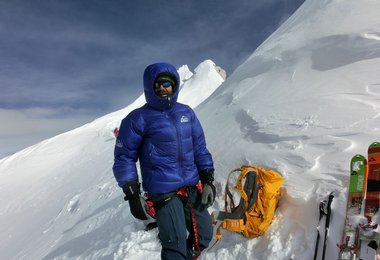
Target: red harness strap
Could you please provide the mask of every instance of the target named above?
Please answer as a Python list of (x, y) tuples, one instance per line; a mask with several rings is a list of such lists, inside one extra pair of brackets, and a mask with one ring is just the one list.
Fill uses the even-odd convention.
[(181, 187), (183, 188), (179, 188), (177, 191), (177, 194), (183, 196), (183, 197), (187, 197), (187, 189), (185, 187)]
[(198, 189), (199, 194), (201, 194), (203, 190), (203, 187), (201, 181), (197, 181), (199, 182), (196, 184), (197, 191)]
[[(183, 187), (179, 189), (178, 188), (177, 194), (186, 197), (191, 210), (192, 224), (193, 225), (194, 241), (192, 246), (193, 252), (193, 259), (198, 259), (198, 258), (201, 254), (201, 252), (199, 244), (199, 238), (197, 225), (196, 220), (195, 211), (193, 205), (193, 204), (189, 195), (190, 191), (189, 187)], [(196, 184), (196, 187), (199, 193), (203, 192), (202, 191), (202, 185), (200, 181)]]
[(191, 200), (190, 196), (187, 196), (188, 202), (190, 206), (191, 210), (192, 223), (193, 227), (194, 237), (194, 241), (192, 246), (193, 252), (193, 259), (198, 259), (198, 258), (201, 254), (201, 252), (199, 244), (199, 239), (197, 226), (195, 213), (192, 201)]
[(155, 208), (154, 207), (153, 202), (151, 200), (147, 199), (146, 202), (148, 206), (148, 211), (147, 213), (153, 218), (155, 218), (156, 212)]

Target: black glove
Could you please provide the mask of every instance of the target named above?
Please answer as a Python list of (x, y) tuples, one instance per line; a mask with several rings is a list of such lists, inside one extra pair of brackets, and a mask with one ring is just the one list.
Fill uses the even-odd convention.
[(206, 169), (199, 172), (199, 177), (201, 181), (202, 184), (208, 184), (213, 182), (214, 180), (214, 169), (210, 168), (212, 169)]
[(199, 172), (199, 176), (202, 184), (203, 184), (201, 202), (201, 204), (207, 207), (209, 207), (214, 203), (216, 194), (216, 190), (215, 186), (211, 183), (214, 181), (214, 169), (206, 169)]
[(133, 216), (137, 219), (144, 220), (148, 220), (149, 218), (148, 211), (149, 209), (145, 199), (140, 196), (140, 184), (136, 181), (131, 181), (133, 182), (129, 182), (123, 186), (123, 191), (125, 194), (124, 200), (128, 201), (130, 206), (130, 210)]
[(138, 197), (139, 196), (141, 192), (140, 191), (140, 183), (137, 182), (139, 181), (131, 181), (127, 183), (122, 187), (123, 191), (125, 194), (124, 200), (127, 201), (132, 198), (134, 197)]
[(134, 218), (142, 220), (147, 220), (151, 218), (148, 213), (149, 208), (144, 198), (140, 196), (136, 197), (129, 199), (130, 210), (132, 215), (134, 216)]

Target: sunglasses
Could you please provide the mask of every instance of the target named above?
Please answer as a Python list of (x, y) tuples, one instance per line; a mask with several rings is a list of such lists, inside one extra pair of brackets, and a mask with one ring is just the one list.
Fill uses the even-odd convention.
[(156, 82), (155, 83), (155, 88), (158, 89), (161, 87), (159, 86), (164, 86), (162, 87), (167, 88), (173, 85), (172, 84), (170, 81), (158, 81)]

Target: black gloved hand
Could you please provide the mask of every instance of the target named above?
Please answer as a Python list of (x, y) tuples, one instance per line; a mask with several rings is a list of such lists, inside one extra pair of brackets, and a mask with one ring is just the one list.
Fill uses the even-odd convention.
[(136, 197), (134, 197), (128, 200), (130, 207), (131, 214), (135, 217), (134, 218), (142, 220), (147, 220), (150, 218), (151, 218), (148, 213), (149, 208), (144, 198), (140, 196)]
[(202, 184), (208, 184), (213, 182), (214, 180), (214, 169), (210, 168), (212, 169), (208, 169), (202, 170), (199, 172), (199, 177), (201, 181)]
[(201, 204), (207, 207), (209, 207), (214, 203), (216, 194), (216, 189), (212, 182), (214, 181), (214, 169), (206, 169), (199, 172), (199, 177), (203, 185), (202, 192), (201, 200)]
[(148, 220), (149, 218), (148, 211), (149, 209), (145, 199), (140, 196), (140, 184), (136, 181), (131, 181), (124, 185), (122, 189), (125, 194), (124, 200), (128, 201), (130, 206), (130, 210), (133, 216), (137, 219), (144, 220)]
[(139, 196), (141, 192), (140, 191), (140, 183), (137, 182), (139, 181), (131, 181), (127, 183), (122, 187), (123, 191), (125, 194), (124, 200), (127, 201), (134, 197), (138, 197)]

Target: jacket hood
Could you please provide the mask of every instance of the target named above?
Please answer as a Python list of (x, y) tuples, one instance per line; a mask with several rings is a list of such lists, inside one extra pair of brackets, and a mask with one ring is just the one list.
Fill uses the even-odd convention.
[[(143, 79), (144, 87), (144, 91), (146, 102), (155, 109), (164, 110), (170, 109), (176, 102), (178, 96), (180, 79), (179, 75), (175, 67), (170, 64), (166, 63), (156, 63), (150, 65), (145, 69)], [(161, 74), (167, 74), (171, 76), (176, 80), (176, 84), (173, 88), (173, 95), (169, 97), (161, 97), (155, 94), (154, 89), (154, 83), (157, 78)]]

